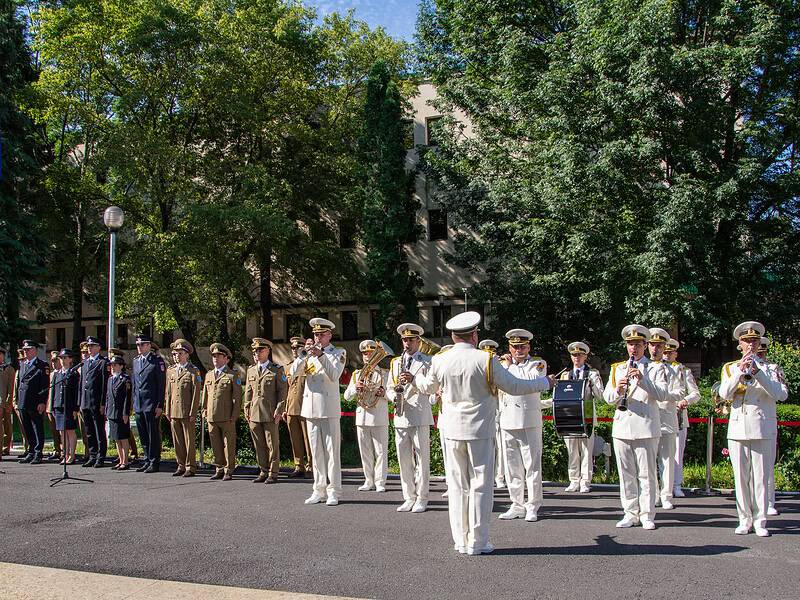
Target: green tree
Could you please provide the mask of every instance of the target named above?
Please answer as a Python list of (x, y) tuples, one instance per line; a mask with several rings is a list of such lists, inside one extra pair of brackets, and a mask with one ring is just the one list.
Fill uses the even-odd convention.
[(798, 243), (798, 89), (800, 24), (798, 3), (717, 1), (672, 2), (626, 0), (488, 4), (471, 0), (424, 2), (419, 16), (419, 64), (438, 86), (442, 111), (462, 110), (472, 124), (472, 136), (462, 139), (463, 124), (448, 118), (441, 146), (425, 155), (425, 168), (437, 179), (443, 201), (460, 230), (453, 262), (485, 273), (485, 283), (475, 297), (492, 301), (498, 331), (511, 324), (529, 324), (552, 358), (571, 339), (585, 338), (602, 354), (618, 354), (620, 328), (631, 320), (655, 326), (678, 326), (680, 338), (708, 351), (706, 364), (716, 363), (732, 353), (731, 327), (747, 317), (763, 320), (771, 330), (795, 337), (800, 268), (786, 250)]

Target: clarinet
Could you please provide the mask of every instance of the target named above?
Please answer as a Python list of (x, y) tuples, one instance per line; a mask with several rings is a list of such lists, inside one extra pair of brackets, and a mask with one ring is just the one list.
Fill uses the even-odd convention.
[[(627, 400), (629, 385), (631, 384), (627, 384), (625, 388), (623, 395), (620, 401), (617, 406), (617, 410), (624, 411), (628, 411), (628, 405)], [(628, 365), (628, 371), (635, 366), (635, 360), (633, 356), (631, 356)]]

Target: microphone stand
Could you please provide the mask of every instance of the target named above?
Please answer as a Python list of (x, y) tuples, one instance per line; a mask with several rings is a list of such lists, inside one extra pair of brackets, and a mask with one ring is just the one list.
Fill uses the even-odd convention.
[[(63, 471), (61, 476), (49, 479), (51, 482), (49, 486), (51, 488), (63, 482), (66, 483), (78, 482), (87, 483), (94, 483), (94, 481), (89, 479), (69, 476), (66, 457), (66, 452), (64, 452), (64, 456)], [(67, 370), (65, 377), (77, 371), (83, 363), (85, 361), (82, 361)], [(51, 389), (57, 384), (54, 382), (50, 387)], [(57, 383), (63, 383), (63, 380), (62, 380)], [(66, 447), (66, 438), (64, 441)]]

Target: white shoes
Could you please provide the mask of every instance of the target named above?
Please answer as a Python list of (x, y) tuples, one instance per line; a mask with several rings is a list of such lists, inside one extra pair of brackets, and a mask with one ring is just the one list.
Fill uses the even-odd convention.
[(367, 491), (371, 490), (372, 486), (369, 484), (365, 483), (358, 488), (358, 491)]
[(466, 552), (467, 555), (472, 555), (489, 554), (494, 551), (494, 547), (491, 543), (487, 543), (483, 548), (479, 548), (467, 547)]
[(528, 522), (536, 522), (538, 519), (536, 508), (530, 507), (526, 509), (525, 520)]
[(512, 506), (509, 510), (499, 515), (498, 519), (505, 520), (512, 520), (518, 518), (522, 518), (526, 516), (526, 511), (520, 508)]
[(443, 498), (447, 498), (449, 494), (448, 495), (448, 490), (446, 490), (442, 493), (441, 497)]
[(585, 483), (581, 483), (580, 486), (580, 493), (590, 493), (591, 491), (591, 487), (590, 485)]
[(460, 554), (466, 554), (467, 550), (466, 546), (460, 545), (454, 545), (454, 550), (456, 551)]
[(564, 490), (566, 492), (578, 492), (580, 488), (579, 484), (575, 482), (571, 482)]
[(749, 533), (750, 531), (750, 526), (740, 524), (735, 530), (735, 534), (738, 535), (745, 535)]
[(685, 497), (685, 495), (681, 488), (676, 486), (673, 490), (673, 497), (681, 498)]
[(495, 488), (500, 489), (506, 488), (505, 487), (505, 482), (496, 480), (495, 483)]
[(334, 506), (338, 505), (339, 502), (337, 497), (333, 495), (329, 495), (326, 501), (326, 505), (329, 506)]
[(426, 511), (427, 507), (427, 501), (421, 501), (419, 500), (414, 503), (412, 510), (411, 508), (411, 513), (422, 513)]
[(654, 522), (649, 520), (642, 520), (641, 522), (643, 529), (648, 530), (655, 530), (656, 526)]
[(323, 497), (318, 494), (315, 491), (311, 496), (304, 501), (304, 503), (308, 505), (320, 503), (322, 501)]
[(381, 493), (386, 492), (386, 488), (383, 486), (379, 486), (381, 485), (377, 486), (376, 487), (375, 491), (379, 493)]
[(665, 510), (670, 510), (674, 509), (674, 505), (669, 501), (668, 500), (664, 500), (663, 502), (662, 500), (662, 508)]
[(777, 516), (780, 514), (776, 507), (773, 505), (769, 505), (767, 511), (767, 515), (770, 516)]
[(639, 524), (638, 519), (627, 516), (615, 524), (617, 528), (629, 528)]
[(759, 527), (755, 527), (755, 532), (757, 536), (762, 537), (770, 537), (770, 533), (767, 528)]
[(410, 512), (414, 506), (415, 502), (411, 500), (407, 500), (395, 510), (398, 512)]

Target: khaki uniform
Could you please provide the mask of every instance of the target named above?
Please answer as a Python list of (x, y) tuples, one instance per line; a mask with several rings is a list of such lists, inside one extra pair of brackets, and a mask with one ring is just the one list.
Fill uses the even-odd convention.
[(196, 471), (197, 465), (195, 445), (196, 429), (195, 422), (200, 400), (202, 385), (202, 380), (199, 369), (191, 363), (187, 363), (186, 368), (173, 365), (168, 368), (166, 380), (165, 401), (165, 413), (170, 422), (177, 462), (180, 470)]
[(244, 408), (256, 452), (257, 462), (262, 474), (277, 478), (280, 468), (280, 452), (278, 423), (274, 419), (274, 415), (279, 406), (285, 402), (288, 389), (287, 379), (282, 366), (270, 362), (262, 370), (258, 364), (248, 368), (244, 396)]
[(226, 474), (232, 475), (235, 468), (236, 452), (236, 423), (241, 409), (242, 391), (240, 375), (236, 370), (226, 365), (217, 379), (216, 370), (209, 371), (206, 375), (203, 393), (202, 404), (209, 428), (209, 435), (214, 455), (214, 463), (218, 471), (225, 470)]
[(2, 410), (2, 418), (0, 418), (0, 442), (2, 452), (11, 447), (13, 432), (12, 416), (13, 408), (13, 401), (15, 381), (15, 369), (10, 365), (6, 365), (0, 373), (0, 410)]
[(287, 416), (286, 421), (290, 436), (295, 470), (310, 473), (312, 469), (312, 461), (306, 420), (300, 414), (305, 386), (306, 375), (302, 366), (304, 362), (301, 358), (288, 365), (287, 381), (288, 389), (285, 403), (279, 407), (279, 412), (286, 412)]

